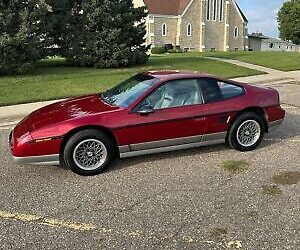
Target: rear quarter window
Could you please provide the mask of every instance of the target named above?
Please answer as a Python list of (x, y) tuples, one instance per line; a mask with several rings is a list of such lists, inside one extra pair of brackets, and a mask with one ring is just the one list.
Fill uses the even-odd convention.
[(244, 94), (244, 88), (240, 86), (221, 81), (213, 78), (203, 78), (198, 80), (201, 88), (202, 93), (205, 103), (212, 103), (240, 96)]
[(227, 83), (220, 81), (218, 81), (218, 85), (222, 94), (223, 99), (229, 99), (231, 98), (240, 96), (244, 94), (244, 89), (240, 86), (239, 86), (232, 84)]

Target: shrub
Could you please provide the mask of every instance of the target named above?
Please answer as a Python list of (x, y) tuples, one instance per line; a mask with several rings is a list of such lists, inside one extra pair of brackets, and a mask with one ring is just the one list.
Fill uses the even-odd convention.
[(56, 55), (66, 57), (67, 61), (72, 65), (81, 66), (88, 66), (100, 68), (107, 68), (129, 66), (145, 63), (149, 57), (147, 54), (149, 48), (145, 46), (145, 37), (146, 31), (144, 19), (147, 14), (145, 7), (134, 8), (132, 0), (93, 0), (89, 1), (77, 0), (21, 0), (0, 0), (0, 74), (18, 74), (23, 73), (35, 66), (35, 62), (43, 58)]
[(34, 66), (34, 63), (42, 57), (42, 50), (43, 46), (42, 31), (43, 22), (41, 21), (46, 11), (46, 6), (38, 0), (28, 0), (20, 1), (14, 0), (10, 1), (0, 0), (0, 74), (4, 75), (9, 74), (20, 74), (25, 72)]
[(171, 53), (183, 53), (183, 51), (179, 49), (172, 49), (174, 50), (169, 50), (166, 52)]
[(154, 47), (151, 49), (151, 53), (154, 54), (164, 54), (166, 52), (166, 48), (163, 46), (156, 46), (158, 47)]
[(147, 50), (149, 49), (145, 45), (145, 33), (146, 35), (145, 23), (140, 21), (147, 15), (144, 7), (134, 8), (132, 0), (124, 0), (94, 1), (74, 1), (69, 16), (67, 28), (69, 27), (64, 38), (66, 42), (67, 49), (64, 50), (64, 55), (71, 64), (79, 66), (89, 66), (99, 68), (111, 68), (129, 66), (145, 63), (148, 59)]
[(39, 51), (35, 47), (35, 42), (31, 41), (24, 35), (20, 35), (13, 37), (0, 37), (0, 75), (6, 75), (21, 74), (25, 72), (34, 67), (34, 62), (40, 59), (40, 55)]

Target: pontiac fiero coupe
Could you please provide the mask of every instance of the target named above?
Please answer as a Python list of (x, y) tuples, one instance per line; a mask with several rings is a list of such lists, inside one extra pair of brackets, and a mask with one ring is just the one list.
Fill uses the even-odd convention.
[(113, 88), (103, 93), (85, 96), (59, 102), (42, 108), (25, 117), (11, 132), (9, 140), (11, 151), (15, 161), (24, 164), (60, 164), (68, 166), (74, 172), (81, 175), (94, 175), (102, 172), (115, 157), (127, 157), (168, 151), (222, 143), (226, 143), (231, 147), (241, 151), (249, 151), (255, 149), (261, 142), (265, 134), (282, 122), (285, 116), (285, 111), (281, 108), (279, 95), (276, 90), (269, 88), (264, 88), (236, 82), (205, 74), (194, 72), (164, 71), (156, 71), (137, 74)]

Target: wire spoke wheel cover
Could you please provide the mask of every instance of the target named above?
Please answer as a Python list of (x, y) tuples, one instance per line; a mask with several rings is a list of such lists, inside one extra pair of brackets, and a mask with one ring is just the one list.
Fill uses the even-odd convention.
[(76, 165), (80, 168), (84, 170), (90, 171), (95, 170), (99, 168), (106, 162), (108, 154), (106, 146), (100, 140), (94, 139), (86, 139), (78, 144), (75, 148), (73, 154), (73, 159)]
[(253, 120), (246, 120), (240, 125), (237, 131), (237, 139), (239, 144), (245, 147), (250, 147), (257, 143), (261, 135), (261, 129), (260, 125), (257, 121)]

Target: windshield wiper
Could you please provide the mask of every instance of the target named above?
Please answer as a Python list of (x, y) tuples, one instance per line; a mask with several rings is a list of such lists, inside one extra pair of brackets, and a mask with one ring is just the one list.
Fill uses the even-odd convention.
[(107, 97), (106, 92), (105, 92), (101, 94), (101, 98), (106, 102), (111, 105), (115, 105), (115, 98), (111, 97), (113, 96), (108, 96)]
[(103, 99), (106, 103), (111, 104), (110, 99), (105, 95), (105, 91), (104, 93), (101, 93), (100, 96), (102, 99), (102, 101)]

